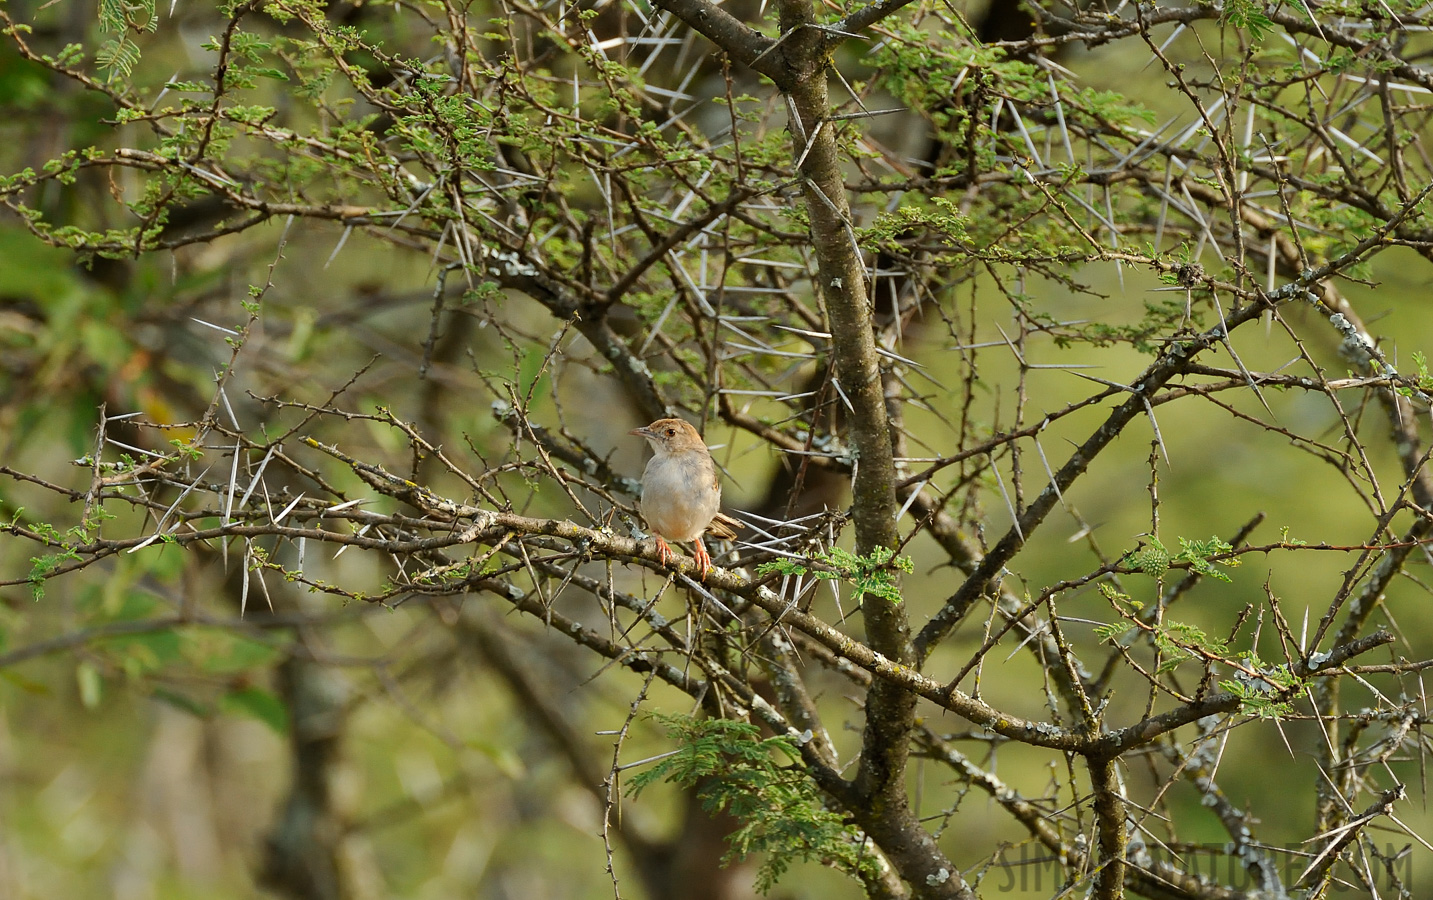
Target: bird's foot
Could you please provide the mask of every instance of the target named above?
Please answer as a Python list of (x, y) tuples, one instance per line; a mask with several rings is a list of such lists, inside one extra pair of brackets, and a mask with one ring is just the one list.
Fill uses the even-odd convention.
[(695, 550), (695, 560), (697, 568), (698, 580), (703, 581), (712, 569), (713, 564), (710, 556), (700, 536), (698, 536), (694, 542)]
[(660, 535), (652, 535), (655, 539), (657, 552), (659, 561), (662, 565), (666, 566), (670, 565), (674, 557), (674, 553), (670, 547)]

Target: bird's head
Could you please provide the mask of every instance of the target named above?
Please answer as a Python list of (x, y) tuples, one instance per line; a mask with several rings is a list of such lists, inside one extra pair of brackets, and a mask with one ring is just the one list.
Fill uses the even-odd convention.
[(679, 418), (663, 418), (643, 427), (632, 430), (630, 434), (646, 438), (657, 453), (670, 453), (696, 449), (705, 449), (705, 445), (700, 435), (692, 425)]

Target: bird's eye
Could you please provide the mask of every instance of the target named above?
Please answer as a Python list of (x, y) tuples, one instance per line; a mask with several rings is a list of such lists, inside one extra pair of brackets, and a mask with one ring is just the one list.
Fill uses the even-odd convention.
[(668, 428), (666, 431), (667, 436), (671, 436), (674, 437), (677, 431), (673, 428)]

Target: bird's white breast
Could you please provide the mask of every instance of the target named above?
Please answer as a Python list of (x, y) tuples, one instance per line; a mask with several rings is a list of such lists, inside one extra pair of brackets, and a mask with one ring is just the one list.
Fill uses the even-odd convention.
[(651, 528), (667, 540), (682, 542), (694, 540), (700, 536), (720, 508), (720, 490), (716, 485), (709, 457), (694, 453), (654, 456), (648, 463), (643, 477), (642, 512)]

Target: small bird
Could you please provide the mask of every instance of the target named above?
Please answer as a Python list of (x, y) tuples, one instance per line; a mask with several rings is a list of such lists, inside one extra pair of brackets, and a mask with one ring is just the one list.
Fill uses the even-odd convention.
[(663, 418), (629, 433), (647, 439), (655, 453), (646, 466), (642, 480), (641, 513), (654, 533), (661, 562), (669, 565), (674, 554), (666, 542), (694, 542), (698, 578), (704, 580), (713, 565), (701, 538), (704, 531), (723, 539), (735, 538), (734, 528), (744, 527), (742, 523), (720, 512), (721, 488), (716, 467), (705, 444), (695, 428), (681, 418)]

